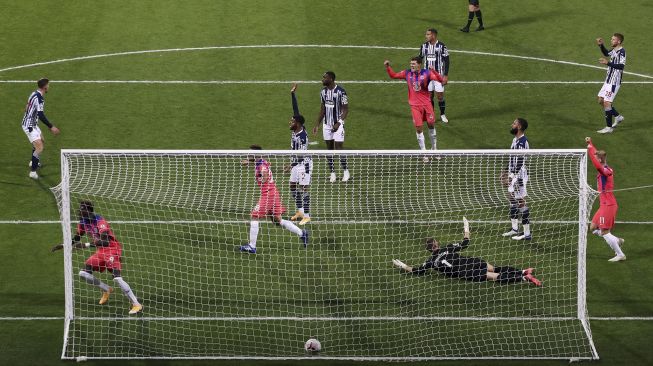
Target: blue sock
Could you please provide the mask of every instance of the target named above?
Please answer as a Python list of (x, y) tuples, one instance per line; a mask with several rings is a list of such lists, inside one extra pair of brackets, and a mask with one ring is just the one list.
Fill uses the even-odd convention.
[(522, 224), (524, 224), (525, 225), (530, 223), (529, 216), (530, 216), (530, 212), (528, 208), (529, 207), (525, 207), (521, 209), (522, 217)]
[(613, 117), (612, 110), (610, 109), (604, 109), (606, 122), (607, 127), (612, 127), (613, 123)]
[(304, 206), (302, 206), (302, 201), (300, 193), (295, 189), (291, 189), (291, 194), (295, 201), (297, 210), (298, 209), (300, 209)]
[(327, 157), (329, 168), (331, 173), (335, 172), (334, 171), (334, 164), (333, 157), (331, 156), (329, 157)]
[(346, 157), (341, 157), (340, 160), (341, 165), (343, 170), (348, 170), (347, 159)]
[(620, 115), (618, 111), (613, 107), (612, 107), (611, 111), (613, 116), (616, 117)]
[(40, 161), (39, 156), (33, 148), (33, 151), (31, 159), (32, 162), (31, 171), (35, 171), (38, 169), (39, 161)]

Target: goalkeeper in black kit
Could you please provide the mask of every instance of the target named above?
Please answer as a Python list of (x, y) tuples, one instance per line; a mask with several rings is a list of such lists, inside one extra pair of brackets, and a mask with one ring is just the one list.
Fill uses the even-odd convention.
[(420, 266), (415, 268), (407, 265), (400, 260), (393, 258), (393, 264), (397, 267), (406, 272), (418, 275), (425, 274), (427, 270), (432, 269), (442, 273), (446, 276), (452, 278), (458, 278), (470, 281), (478, 282), (487, 281), (496, 281), (503, 284), (525, 282), (529, 282), (537, 286), (542, 286), (541, 281), (534, 277), (532, 268), (523, 269), (523, 270), (508, 266), (496, 267), (490, 264), (481, 258), (464, 256), (459, 253), (470, 245), (470, 237), (469, 224), (466, 218), (463, 218), (464, 228), (464, 237), (462, 242), (451, 244), (441, 247), (439, 242), (433, 238), (426, 239), (426, 250), (432, 253), (430, 258)]

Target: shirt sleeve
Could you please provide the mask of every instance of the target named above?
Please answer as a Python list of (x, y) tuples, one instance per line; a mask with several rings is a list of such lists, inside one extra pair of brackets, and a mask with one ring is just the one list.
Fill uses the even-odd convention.
[(457, 252), (462, 250), (468, 247), (470, 242), (471, 241), (467, 238), (464, 238), (461, 242), (449, 245), (451, 253), (452, 252)]
[(342, 88), (341, 95), (341, 104), (344, 105), (348, 105), (348, 96), (345, 90), (343, 89)]
[(292, 105), (293, 109), (293, 115), (295, 116), (300, 115), (299, 111), (298, 104), (296, 96), (294, 92), (291, 92)]
[(433, 268), (434, 266), (433, 258), (429, 258), (425, 263), (418, 267), (413, 269), (412, 273), (416, 275), (423, 275), (429, 269)]
[(84, 225), (82, 223), (78, 223), (77, 226), (77, 235), (82, 236), (86, 233), (85, 232)]
[(440, 82), (444, 81), (443, 80), (442, 76), (437, 72), (434, 70), (429, 70), (429, 74), (430, 80), (436, 80)]
[(448, 50), (446, 46), (443, 46), (442, 54), (443, 62), (444, 60), (443, 67), (443, 75), (446, 76), (448, 75), (449, 69), (449, 55)]
[(387, 65), (386, 70), (390, 78), (397, 79), (405, 79), (406, 75), (406, 71), (404, 70), (398, 73), (395, 73), (393, 69), (389, 66), (388, 67)]
[(598, 159), (595, 155), (596, 151), (596, 148), (591, 144), (589, 145), (588, 146), (588, 154), (594, 166), (601, 175), (606, 176), (610, 176), (613, 174), (612, 169), (609, 168), (604, 166), (600, 163)]

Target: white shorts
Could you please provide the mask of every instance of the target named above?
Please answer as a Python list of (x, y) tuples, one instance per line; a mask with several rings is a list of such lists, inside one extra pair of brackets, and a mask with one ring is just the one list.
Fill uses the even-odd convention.
[(524, 179), (519, 179), (515, 182), (513, 188), (515, 190), (511, 193), (512, 197), (518, 200), (527, 197), (527, 190), (526, 186), (528, 181), (528, 178)]
[(29, 142), (32, 143), (37, 140), (42, 140), (42, 134), (40, 128), (37, 126), (30, 128), (23, 126), (22, 127), (23, 129), (28, 138)]
[(598, 94), (598, 98), (599, 97), (604, 99), (604, 101), (613, 102), (617, 94), (620, 87), (619, 85), (613, 85), (606, 83), (604, 83), (602, 88), (601, 89)]
[(290, 183), (298, 183), (302, 186), (306, 186), (310, 185), (311, 181), (311, 175), (313, 167), (313, 163), (311, 159), (308, 164), (308, 172), (306, 172), (306, 166), (304, 162), (298, 164), (291, 168), (291, 172)]
[(444, 92), (444, 85), (441, 83), (435, 80), (433, 80), (429, 82), (428, 86), (428, 90), (431, 92), (436, 92), (440, 93)]
[(336, 132), (332, 132), (332, 127), (326, 124), (323, 125), (323, 137), (325, 141), (328, 140), (333, 140), (336, 142), (344, 142), (345, 134), (344, 127), (344, 123), (341, 123), (337, 131)]

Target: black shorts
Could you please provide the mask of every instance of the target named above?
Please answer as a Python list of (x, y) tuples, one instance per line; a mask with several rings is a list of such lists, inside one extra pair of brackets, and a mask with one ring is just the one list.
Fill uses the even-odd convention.
[(472, 5), (476, 6), (480, 6), (479, 4), (479, 0), (468, 0), (469, 4)]
[(465, 263), (461, 263), (452, 268), (451, 271), (444, 273), (448, 276), (462, 279), (475, 282), (481, 282), (487, 280), (487, 262), (480, 258), (472, 257), (466, 258)]

